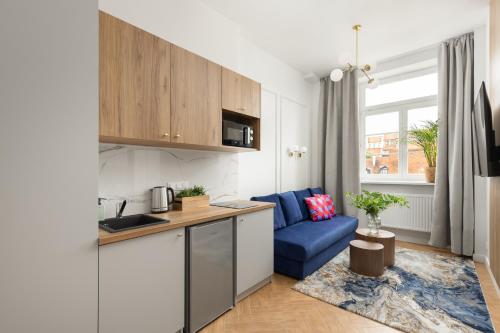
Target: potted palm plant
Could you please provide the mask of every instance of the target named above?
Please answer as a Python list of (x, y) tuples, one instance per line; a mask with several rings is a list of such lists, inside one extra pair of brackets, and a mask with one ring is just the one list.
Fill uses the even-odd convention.
[(413, 126), (408, 132), (408, 142), (412, 144), (416, 145), (422, 148), (427, 162), (428, 166), (425, 170), (425, 175), (427, 182), (434, 183), (435, 179), (435, 170), (437, 158), (437, 150), (438, 128), (438, 121), (424, 121), (422, 126)]
[(376, 192), (371, 192), (363, 190), (361, 194), (355, 194), (348, 192), (344, 195), (350, 200), (350, 204), (356, 208), (364, 210), (368, 220), (368, 227), (371, 234), (377, 234), (381, 226), (381, 222), (380, 213), (391, 206), (397, 205), (403, 207), (409, 207), (407, 199), (403, 196), (384, 193)]

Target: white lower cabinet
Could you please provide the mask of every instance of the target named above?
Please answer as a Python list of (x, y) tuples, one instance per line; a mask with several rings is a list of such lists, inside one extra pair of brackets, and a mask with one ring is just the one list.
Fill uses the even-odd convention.
[(273, 242), (273, 209), (266, 209), (261, 211), (245, 214), (237, 216), (236, 225), (237, 243), (237, 257), (236, 290), (237, 298), (268, 278), (272, 276), (274, 267), (273, 260), (274, 247)]
[(184, 311), (185, 233), (184, 228), (173, 230), (106, 245), (99, 246), (99, 333), (136, 333), (140, 332), (155, 333), (163, 333), (176, 332), (184, 327)]

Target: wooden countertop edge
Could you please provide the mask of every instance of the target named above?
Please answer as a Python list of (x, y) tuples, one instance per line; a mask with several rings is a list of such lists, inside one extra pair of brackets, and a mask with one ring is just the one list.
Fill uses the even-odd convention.
[[(207, 214), (203, 215), (204, 208), (202, 208), (187, 212), (173, 211), (172, 213), (156, 214), (151, 216), (163, 217), (168, 219), (171, 221), (166, 224), (154, 225), (141, 228), (112, 233), (99, 229), (99, 235), (98, 244), (99, 246), (118, 242), (166, 231), (185, 227), (221, 219), (272, 208), (276, 207), (274, 203), (260, 202), (253, 202), (259, 204), (257, 206), (241, 209), (235, 209), (220, 207), (216, 208), (221, 212), (208, 212)], [(179, 215), (183, 214), (188, 215), (191, 213), (201, 216), (196, 216), (192, 218), (177, 218), (181, 221), (176, 222), (176, 218), (168, 215)], [(206, 209), (210, 210), (211, 208)]]

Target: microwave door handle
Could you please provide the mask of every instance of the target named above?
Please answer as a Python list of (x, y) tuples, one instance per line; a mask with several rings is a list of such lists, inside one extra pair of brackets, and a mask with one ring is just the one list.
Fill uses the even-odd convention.
[(253, 132), (252, 127), (247, 127), (248, 146), (253, 146)]
[(244, 132), (243, 130), (244, 136), (243, 143), (245, 146), (250, 144), (250, 134), (249, 127), (244, 127)]

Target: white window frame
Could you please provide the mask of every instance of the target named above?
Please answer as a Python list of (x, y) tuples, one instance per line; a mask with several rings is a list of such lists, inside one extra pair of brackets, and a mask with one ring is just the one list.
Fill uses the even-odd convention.
[[(360, 157), (360, 174), (361, 181), (424, 181), (425, 175), (411, 174), (408, 173), (408, 149), (407, 138), (408, 110), (428, 107), (437, 106), (437, 95), (414, 98), (390, 103), (380, 104), (373, 106), (365, 106), (365, 99), (367, 82), (364, 80), (359, 83), (359, 116), (360, 123), (359, 127)], [(367, 116), (387, 113), (398, 112), (399, 118), (399, 133), (398, 174), (366, 174), (366, 142), (365, 125)], [(437, 73), (437, 66), (432, 66), (426, 68), (394, 75), (379, 79), (379, 84), (381, 85), (434, 73)]]

